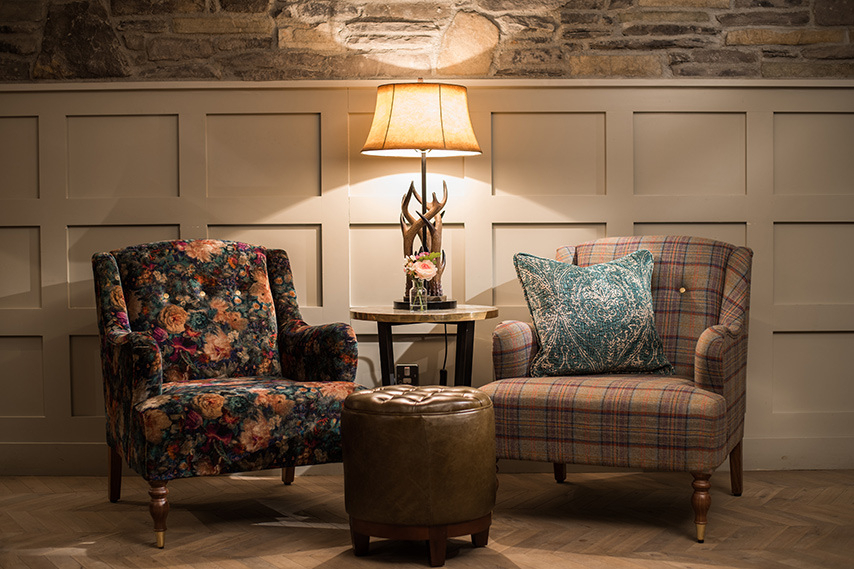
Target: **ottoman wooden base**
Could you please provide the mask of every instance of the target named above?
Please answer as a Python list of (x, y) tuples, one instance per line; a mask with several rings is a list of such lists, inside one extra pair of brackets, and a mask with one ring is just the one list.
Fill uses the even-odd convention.
[(434, 567), (443, 566), (445, 562), (447, 538), (471, 534), (472, 544), (476, 547), (483, 547), (487, 545), (489, 529), (491, 522), (491, 513), (480, 518), (466, 522), (436, 526), (413, 526), (378, 523), (361, 520), (351, 517), (350, 522), (351, 537), (355, 554), (359, 556), (368, 555), (370, 536), (399, 540), (429, 540), (430, 564)]

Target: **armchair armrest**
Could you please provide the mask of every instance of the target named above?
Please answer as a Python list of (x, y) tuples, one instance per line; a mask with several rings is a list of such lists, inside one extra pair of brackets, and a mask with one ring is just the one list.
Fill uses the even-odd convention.
[(285, 321), (280, 325), (278, 338), (283, 376), (299, 381), (355, 381), (358, 351), (356, 335), (351, 326), (345, 323), (339, 323), (311, 326), (299, 319)]
[(113, 332), (108, 335), (102, 348), (106, 357), (103, 366), (103, 370), (109, 405), (110, 400), (127, 402), (131, 405), (135, 405), (149, 398), (162, 393), (162, 361), (160, 349), (153, 337), (146, 333), (134, 332)]
[(162, 393), (162, 359), (160, 350), (154, 338), (144, 333), (124, 331), (113, 331), (102, 337), (102, 372), (104, 383), (108, 444), (122, 453), (127, 459), (127, 453), (130, 447), (129, 442), (130, 425), (134, 406), (147, 399)]
[(699, 386), (724, 396), (727, 402), (728, 415), (740, 418), (744, 416), (746, 405), (746, 375), (748, 339), (747, 327), (739, 324), (731, 326), (720, 324), (708, 328), (700, 335), (695, 352), (695, 383)]
[(709, 327), (700, 335), (695, 349), (694, 380), (697, 385), (724, 396), (727, 402), (728, 414), (733, 420), (742, 421), (746, 406), (746, 374), (748, 343), (750, 289), (752, 259), (752, 250), (739, 246), (731, 255), (727, 266), (719, 324)]
[(527, 322), (512, 320), (499, 323), (494, 330), (492, 335), (493, 351), (493, 366), (496, 380), (514, 377), (525, 377), (530, 374), (531, 362), (538, 349), (537, 337), (533, 325)]

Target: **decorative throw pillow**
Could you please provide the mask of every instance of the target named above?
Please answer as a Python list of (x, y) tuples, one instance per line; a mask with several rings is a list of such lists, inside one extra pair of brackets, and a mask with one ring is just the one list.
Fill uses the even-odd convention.
[(539, 339), (539, 349), (532, 362), (531, 376), (549, 376), (606, 373), (651, 372), (662, 374), (673, 374), (673, 368), (664, 355), (662, 342), (655, 328), (651, 291), (653, 256), (648, 250), (640, 250), (619, 259), (587, 267), (582, 267), (522, 253), (514, 255), (514, 264), (528, 304)]

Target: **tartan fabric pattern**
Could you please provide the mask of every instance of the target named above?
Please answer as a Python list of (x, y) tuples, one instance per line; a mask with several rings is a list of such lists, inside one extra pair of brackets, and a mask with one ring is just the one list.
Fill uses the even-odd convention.
[(530, 375), (530, 364), (537, 350), (537, 345), (535, 339), (535, 332), (531, 323), (516, 321), (508, 321), (499, 323), (492, 336), (493, 344), (493, 365), (496, 379), (502, 379), (512, 377), (524, 377)]
[[(494, 397), (499, 458), (672, 470), (709, 470), (718, 467), (743, 436), (745, 410), (749, 304), (752, 250), (704, 238), (677, 236), (609, 238), (557, 249), (557, 260), (585, 266), (610, 261), (642, 248), (653, 253), (655, 268), (651, 282), (656, 325), (668, 359), (676, 368), (677, 376), (629, 375), (528, 378), (530, 356), (538, 350), (532, 324), (515, 321), (500, 322), (493, 334), (495, 381), (481, 388)], [(650, 429), (655, 422), (666, 420), (650, 416), (651, 409), (640, 402), (654, 400), (661, 398), (660, 415), (675, 411), (682, 422), (659, 423), (658, 436)], [(598, 416), (600, 433), (593, 429)]]
[(721, 396), (696, 387), (689, 379), (638, 374), (624, 375), (571, 376), (556, 378), (516, 378), (493, 382), (481, 388), (492, 398), (496, 416), (496, 448), (498, 457), (552, 462), (681, 471), (701, 471), (716, 468), (726, 457), (726, 403)]
[(673, 364), (679, 375), (693, 376), (694, 352), (697, 340), (704, 329), (720, 322), (722, 296), (727, 268), (727, 262), (736, 247), (721, 242), (693, 237), (671, 236), (646, 236), (602, 239), (576, 246), (574, 252), (574, 263), (580, 266), (587, 266), (619, 258), (639, 249), (647, 249), (653, 254), (655, 265), (652, 282), (653, 304), (656, 317), (656, 327), (663, 342), (667, 359)]

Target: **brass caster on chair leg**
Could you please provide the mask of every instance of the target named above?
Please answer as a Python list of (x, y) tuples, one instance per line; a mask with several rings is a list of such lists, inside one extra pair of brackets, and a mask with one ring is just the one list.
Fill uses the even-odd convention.
[(156, 540), (156, 544), (157, 548), (163, 549), (165, 546), (165, 531), (155, 531)]
[(704, 543), (706, 524), (696, 524), (697, 539), (698, 543)]

